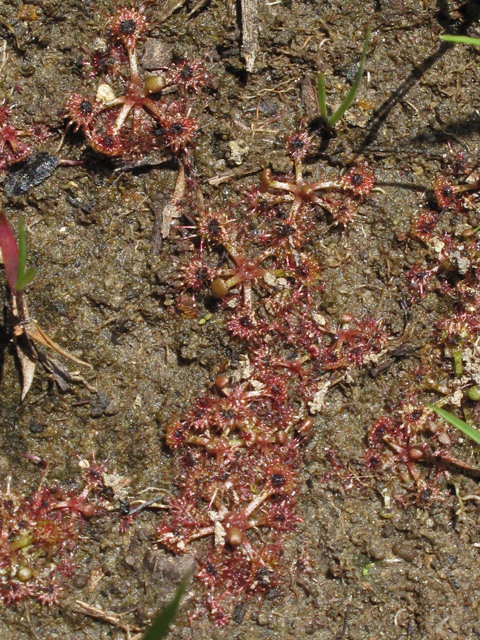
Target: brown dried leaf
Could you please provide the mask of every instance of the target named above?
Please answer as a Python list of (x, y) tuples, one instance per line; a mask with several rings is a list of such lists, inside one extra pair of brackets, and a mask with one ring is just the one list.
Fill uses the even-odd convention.
[(36, 367), (36, 359), (33, 350), (29, 344), (24, 344), (23, 341), (17, 341), (16, 346), (17, 354), (21, 365), (22, 375), (22, 386), (21, 401), (23, 401), (31, 387), (35, 373)]
[(81, 360), (58, 345), (39, 327), (35, 320), (31, 319), (23, 327), (28, 336), (33, 339), (79, 365), (85, 366), (93, 369), (92, 365)]

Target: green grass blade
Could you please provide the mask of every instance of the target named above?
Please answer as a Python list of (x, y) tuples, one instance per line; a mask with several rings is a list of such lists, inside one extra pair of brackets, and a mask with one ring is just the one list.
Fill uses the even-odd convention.
[(370, 30), (368, 30), (366, 34), (364, 45), (359, 67), (353, 84), (349, 92), (337, 111), (328, 118), (327, 123), (328, 127), (333, 127), (342, 117), (353, 102), (361, 82), (363, 75), (365, 66), (365, 62), (369, 44), (370, 36)]
[(465, 435), (471, 439), (478, 444), (480, 444), (480, 431), (472, 427), (468, 424), (454, 415), (447, 411), (439, 407), (427, 403), (426, 406), (427, 406), (434, 411), (443, 418), (450, 424), (458, 429)]
[(20, 291), (24, 288), (21, 286), (22, 277), (25, 271), (26, 261), (26, 238), (24, 221), (23, 216), (19, 216), (18, 221), (18, 246), (19, 256), (18, 269), (17, 282), (15, 287), (17, 291)]
[(167, 604), (156, 618), (141, 640), (160, 640), (166, 636), (169, 630), (169, 627), (175, 616), (182, 596), (185, 591), (189, 581), (189, 575), (182, 580), (182, 581), (177, 589), (173, 598), (170, 603)]
[(328, 116), (326, 104), (325, 79), (324, 73), (320, 72), (317, 77), (317, 91), (319, 103), (320, 111), (321, 115), (326, 122), (328, 120)]
[(18, 273), (15, 288), (17, 292), (22, 291), (34, 278), (36, 274), (35, 268), (31, 267), (25, 270), (26, 264), (26, 256), (27, 252), (26, 243), (26, 237), (24, 219), (21, 215), (18, 220)]
[(480, 39), (466, 36), (446, 35), (440, 35), (440, 39), (447, 42), (459, 43), (460, 44), (473, 45), (480, 46)]
[(20, 276), (18, 277), (16, 287), (16, 291), (22, 291), (26, 286), (32, 282), (36, 275), (36, 270), (34, 267), (30, 267)]

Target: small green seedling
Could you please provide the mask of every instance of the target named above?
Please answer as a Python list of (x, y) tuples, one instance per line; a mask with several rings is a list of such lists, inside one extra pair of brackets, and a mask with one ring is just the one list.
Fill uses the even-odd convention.
[(325, 81), (324, 72), (319, 72), (317, 79), (317, 90), (321, 115), (325, 122), (327, 127), (331, 128), (340, 120), (351, 105), (354, 100), (362, 79), (365, 67), (365, 62), (369, 44), (370, 36), (370, 29), (366, 34), (365, 40), (359, 67), (354, 81), (350, 90), (338, 109), (328, 118), (326, 102)]
[(449, 412), (437, 406), (428, 403), (425, 405), (434, 411), (443, 418), (450, 424), (458, 429), (465, 435), (471, 439), (478, 444), (480, 444), (480, 431), (479, 431)]
[(187, 587), (189, 580), (189, 576), (186, 576), (179, 585), (172, 600), (163, 608), (143, 637), (142, 640), (160, 640), (166, 636), (169, 630), (169, 627), (173, 620), (177, 612), (180, 601)]
[(452, 355), (453, 361), (455, 374), (457, 378), (461, 378), (463, 374), (463, 369), (462, 352), (460, 348), (453, 350)]
[(470, 45), (480, 46), (480, 38), (474, 38), (466, 36), (443, 35), (439, 37), (442, 40), (448, 42), (463, 44)]
[(24, 221), (23, 216), (20, 216), (18, 220), (18, 250), (19, 254), (18, 269), (18, 273), (15, 288), (18, 293), (24, 290), (26, 286), (32, 282), (36, 274), (36, 270), (33, 266), (26, 269), (26, 238)]

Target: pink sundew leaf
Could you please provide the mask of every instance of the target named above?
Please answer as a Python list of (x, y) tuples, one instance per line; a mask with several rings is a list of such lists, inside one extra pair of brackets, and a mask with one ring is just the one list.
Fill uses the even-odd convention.
[(19, 257), (19, 252), (15, 236), (9, 225), (6, 217), (4, 213), (0, 211), (0, 247), (2, 252), (5, 271), (10, 290), (15, 294), (18, 275)]

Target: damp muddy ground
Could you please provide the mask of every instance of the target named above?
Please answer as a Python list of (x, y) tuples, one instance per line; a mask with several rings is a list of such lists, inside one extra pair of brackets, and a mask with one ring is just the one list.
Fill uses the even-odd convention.
[[(404, 638), (454, 640), (480, 638), (480, 503), (471, 499), (460, 513), (454, 485), (444, 501), (406, 508), (393, 504), (393, 518), (383, 518), (382, 488), (363, 466), (366, 430), (385, 412), (397, 406), (419, 368), (429, 362), (430, 328), (449, 310), (448, 301), (433, 292), (411, 307), (404, 273), (426, 250), (408, 235), (416, 212), (433, 201), (432, 180), (462, 153), (475, 172), (480, 150), (480, 52), (470, 47), (452, 47), (438, 40), (443, 31), (479, 36), (480, 11), (477, 2), (388, 0), (260, 3), (259, 49), (253, 74), (246, 75), (240, 53), (241, 35), (234, 2), (210, 0), (198, 8), (190, 1), (151, 29), (149, 38), (164, 44), (165, 57), (203, 58), (213, 82), (196, 108), (201, 127), (191, 165), (206, 198), (228, 198), (255, 182), (264, 167), (283, 174), (292, 168), (284, 147), (288, 133), (316, 119), (313, 78), (319, 69), (326, 73), (328, 105), (338, 105), (354, 79), (367, 26), (373, 30), (364, 78), (354, 105), (331, 134), (317, 128), (315, 153), (308, 159), (307, 173), (317, 176), (330, 175), (363, 159), (374, 169), (378, 185), (347, 229), (320, 220), (313, 250), (322, 267), (322, 292), (315, 293), (313, 305), (338, 321), (344, 313), (387, 318), (393, 337), (410, 348), (378, 371), (362, 370), (331, 390), (304, 446), (299, 512), (303, 520), (288, 539), (284, 556), (292, 580), (260, 600), (252, 596), (226, 628), (217, 628), (197, 609), (203, 587), (193, 581), (169, 638), (283, 639), (292, 638), (371, 640)], [(93, 154), (80, 135), (68, 134), (59, 156), (85, 160), (84, 166), (58, 168), (52, 177), (21, 196), (1, 200), (10, 221), (23, 214), (28, 230), (29, 257), (38, 275), (27, 291), (31, 314), (58, 344), (94, 366), (77, 371), (89, 384), (75, 383), (64, 393), (40, 369), (23, 404), (19, 368), (6, 319), (0, 325), (0, 472), (3, 489), (8, 479), (25, 493), (36, 488), (41, 471), (21, 455), (31, 453), (48, 461), (51, 482), (78, 476), (78, 457), (104, 459), (119, 500), (170, 490), (176, 462), (164, 444), (165, 427), (246, 350), (230, 339), (213, 303), (200, 300), (198, 318), (184, 317), (161, 292), (189, 242), (173, 231), (168, 239), (160, 240), (153, 213), (167, 203), (177, 178), (175, 162), (118, 173), (113, 162)], [(125, 638), (125, 631), (79, 612), (75, 600), (85, 601), (141, 629), (169, 599), (190, 561), (171, 556), (155, 545), (155, 526), (162, 512), (147, 509), (123, 536), (107, 517), (92, 519), (83, 533), (80, 562), (68, 597), (50, 610), (36, 606), (4, 609), (0, 616), (0, 637), (11, 640)], [(107, 2), (40, 0), (31, 5), (5, 0), (0, 3), (0, 33), (8, 59), (0, 79), (1, 94), (9, 99), (18, 128), (44, 122), (57, 131), (36, 149), (54, 153), (66, 126), (61, 117), (65, 96), (86, 86), (94, 93), (100, 79), (82, 77), (82, 60), (104, 34), (106, 17), (116, 9)], [(456, 470), (454, 478), (459, 495), (478, 494), (477, 480)], [(455, 445), (455, 455), (478, 464), (478, 448), (461, 439)], [(327, 451), (336, 452), (347, 471), (334, 473)], [(146, 9), (153, 22), (164, 10), (159, 2)], [(432, 377), (448, 376), (449, 363), (432, 369)], [(0, 272), (1, 299), (8, 300), (4, 271)], [(471, 209), (471, 226), (480, 225), (480, 211)], [(216, 186), (211, 179), (229, 173), (230, 177)]]

